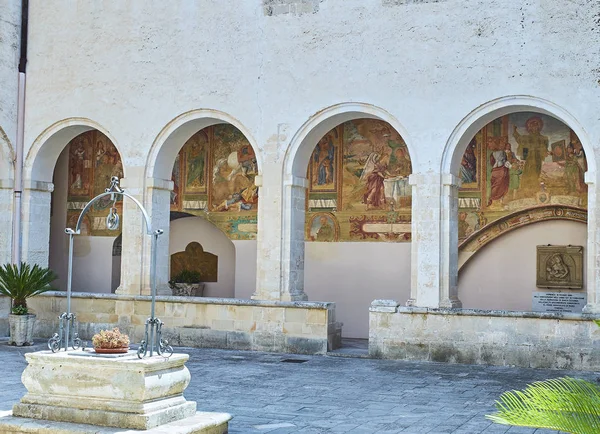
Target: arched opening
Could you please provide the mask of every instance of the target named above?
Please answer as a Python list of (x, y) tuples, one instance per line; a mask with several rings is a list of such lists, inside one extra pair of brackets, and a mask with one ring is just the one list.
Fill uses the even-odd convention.
[[(304, 128), (292, 143), (292, 148), (300, 142), (292, 165), (286, 166), (297, 177), (306, 177), (306, 190), (302, 208), (293, 208), (293, 220), (301, 220), (304, 224), (304, 272), (304, 289), (311, 300), (336, 301), (336, 319), (343, 323), (343, 337), (365, 339), (369, 332), (369, 306), (374, 299), (394, 299), (404, 303), (410, 296), (411, 232), (411, 216), (412, 190), (408, 183), (408, 177), (412, 172), (411, 154), (404, 130), (391, 116), (382, 110), (368, 105), (350, 104), (331, 107), (315, 120), (311, 120), (312, 129)], [(298, 165), (303, 163), (302, 173)]]
[[(59, 290), (66, 290), (68, 265), (68, 238), (64, 231), (66, 227), (74, 228), (81, 211), (92, 198), (101, 193), (108, 187), (112, 176), (123, 177), (123, 166), (120, 154), (111, 140), (96, 128), (77, 135), (68, 142), (57, 158), (52, 180), (54, 187), (51, 198), (50, 238), (49, 247), (49, 265), (60, 277), (56, 284)], [(117, 232), (106, 228), (106, 218), (114, 202), (107, 200), (96, 203), (85, 216), (80, 235), (74, 237), (72, 290), (79, 292), (110, 293), (115, 291), (119, 281), (116, 276), (120, 276), (120, 250), (116, 247), (123, 221)], [(117, 202), (114, 206), (122, 216), (122, 202)]]
[[(186, 251), (186, 246), (193, 242), (199, 242), (203, 250), (218, 257), (218, 268), (214, 275), (207, 269), (189, 270), (205, 275), (200, 277), (205, 286), (204, 296), (221, 297), (250, 298), (256, 287), (256, 246), (259, 194), (256, 178), (259, 174), (259, 160), (256, 149), (244, 128), (235, 120), (224, 114), (212, 111), (199, 110), (182, 115), (171, 123), (159, 136), (152, 149), (147, 173), (149, 177), (172, 180), (173, 186), (169, 199), (171, 215), (170, 229), (166, 232), (169, 240), (169, 256)], [(169, 275), (171, 282), (178, 276), (173, 273), (171, 261)], [(185, 269), (194, 268), (191, 262), (187, 262)], [(164, 174), (167, 166), (171, 166), (168, 175)]]
[[(204, 285), (203, 296), (207, 297), (230, 298), (249, 298), (252, 292), (245, 294), (239, 290), (236, 295), (236, 271), (244, 265), (238, 267), (236, 263), (236, 247), (231, 239), (215, 225), (204, 218), (190, 214), (172, 213), (170, 229), (169, 254), (171, 259), (170, 276), (172, 280), (183, 269), (199, 272), (202, 277), (202, 281)], [(190, 243), (198, 242), (202, 248), (202, 253), (214, 256), (212, 261), (201, 257), (197, 259), (191, 255), (182, 255), (182, 264), (178, 270), (174, 269), (174, 255), (186, 252)], [(248, 278), (247, 274), (241, 269), (241, 278)], [(254, 278), (249, 280), (254, 283)]]
[(0, 126), (0, 203), (4, 211), (0, 215), (0, 226), (3, 234), (0, 238), (0, 264), (6, 263), (11, 261), (11, 249), (13, 217), (13, 206), (14, 168), (13, 163), (14, 159), (12, 147), (9, 138)]
[[(587, 231), (581, 223), (586, 221), (588, 205), (588, 186), (584, 179), (590, 165), (585, 152), (583, 142), (574, 129), (562, 120), (533, 107), (526, 110), (510, 111), (487, 121), (468, 140), (460, 159), (453, 159), (452, 173), (463, 181), (458, 193), (458, 210), (454, 218), (458, 240), (458, 253), (449, 257), (457, 261), (458, 277), (458, 295), (465, 308), (497, 309), (527, 311), (544, 309), (535, 302), (543, 293), (559, 294), (567, 292), (570, 296), (586, 297), (586, 262), (583, 255), (573, 259), (565, 249), (569, 246), (581, 246), (581, 251), (588, 250)], [(552, 273), (552, 265), (539, 258), (544, 250), (551, 250), (570, 265), (560, 264), (568, 270), (566, 274)], [(577, 275), (582, 277), (582, 285), (576, 288), (571, 280)], [(578, 313), (585, 303), (579, 303)], [(544, 280), (545, 275), (551, 282)]]

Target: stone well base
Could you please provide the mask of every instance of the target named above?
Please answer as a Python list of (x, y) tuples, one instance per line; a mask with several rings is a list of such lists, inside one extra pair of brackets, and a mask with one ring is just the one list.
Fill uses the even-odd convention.
[(7, 434), (25, 433), (34, 434), (87, 434), (91, 433), (100, 434), (132, 434), (136, 433), (159, 434), (226, 434), (228, 430), (228, 421), (232, 418), (228, 413), (214, 413), (198, 412), (191, 417), (146, 430), (142, 431), (134, 430), (123, 430), (122, 428), (100, 427), (92, 425), (38, 420), (12, 416), (12, 412), (0, 412), (0, 433)]
[(61, 422), (80, 423), (131, 429), (149, 429), (193, 416), (196, 412), (196, 402), (185, 400), (183, 393), (191, 378), (189, 371), (183, 364), (190, 358), (187, 354), (174, 354), (168, 359), (158, 356), (139, 359), (135, 352), (114, 357), (89, 355), (80, 350), (54, 353), (46, 351), (25, 354), (28, 364), (22, 375), (22, 381), (28, 392), (13, 408), (13, 416)]

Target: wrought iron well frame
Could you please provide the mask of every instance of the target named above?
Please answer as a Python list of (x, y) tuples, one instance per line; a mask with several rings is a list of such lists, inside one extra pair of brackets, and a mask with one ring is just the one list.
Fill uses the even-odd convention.
[(145, 338), (141, 341), (137, 354), (140, 359), (149, 354), (150, 358), (155, 353), (168, 357), (174, 352), (166, 340), (162, 339), (162, 327), (164, 323), (160, 319), (155, 317), (156, 289), (156, 249), (158, 238), (164, 231), (160, 229), (152, 230), (150, 217), (141, 203), (119, 186), (119, 178), (113, 176), (109, 187), (102, 193), (96, 196), (86, 204), (79, 216), (74, 230), (66, 227), (65, 232), (69, 237), (68, 273), (67, 288), (67, 311), (59, 315), (59, 331), (48, 340), (48, 348), (54, 352), (63, 349), (67, 351), (69, 347), (76, 349), (81, 348), (81, 340), (75, 330), (76, 313), (71, 312), (72, 279), (73, 263), (73, 240), (75, 235), (80, 235), (81, 227), (85, 215), (96, 201), (109, 196), (113, 203), (107, 221), (107, 228), (115, 231), (118, 227), (119, 218), (114, 205), (118, 200), (118, 196), (131, 199), (141, 211), (146, 225), (146, 233), (151, 236), (151, 260), (150, 273), (151, 299), (151, 314), (145, 324)]

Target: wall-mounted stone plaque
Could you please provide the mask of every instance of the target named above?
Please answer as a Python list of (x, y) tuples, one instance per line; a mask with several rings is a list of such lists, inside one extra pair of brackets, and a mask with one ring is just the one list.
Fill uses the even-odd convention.
[(536, 280), (536, 286), (540, 288), (583, 289), (583, 246), (563, 246), (545, 245), (537, 247)]
[(217, 282), (218, 266), (218, 257), (211, 253), (204, 251), (200, 243), (196, 242), (191, 242), (186, 247), (185, 252), (178, 252), (171, 255), (171, 278), (175, 277), (184, 270), (193, 271), (200, 273), (203, 282)]
[(534, 292), (532, 299), (532, 311), (537, 312), (575, 313), (581, 313), (587, 302), (587, 294), (583, 293), (569, 292)]

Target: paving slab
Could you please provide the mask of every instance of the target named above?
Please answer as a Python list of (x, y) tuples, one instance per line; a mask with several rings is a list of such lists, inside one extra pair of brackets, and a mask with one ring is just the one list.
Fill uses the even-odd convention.
[[(186, 399), (196, 401), (199, 411), (230, 413), (233, 417), (229, 425), (229, 434), (252, 433), (412, 433), (417, 434), (432, 433), (475, 434), (484, 433), (549, 434), (555, 431), (503, 426), (488, 422), (484, 416), (494, 412), (494, 402), (503, 391), (522, 388), (532, 382), (566, 375), (595, 382), (599, 375), (593, 372), (547, 370), (386, 360), (348, 357), (311, 356), (190, 348), (176, 348), (176, 352), (190, 354), (187, 366), (193, 377), (185, 393)], [(4, 368), (0, 380), (0, 411), (9, 410), (26, 392), (19, 378), (26, 366), (24, 353), (45, 349), (45, 342), (39, 341), (32, 347), (12, 347), (0, 339), (0, 362)], [(302, 359), (304, 363), (288, 363), (285, 359)]]

